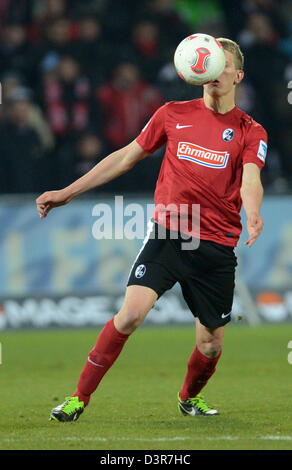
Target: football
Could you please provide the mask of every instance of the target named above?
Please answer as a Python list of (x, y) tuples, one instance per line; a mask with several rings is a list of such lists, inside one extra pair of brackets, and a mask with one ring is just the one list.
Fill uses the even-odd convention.
[(202, 85), (210, 81), (216, 80), (222, 73), (225, 67), (225, 54), (222, 45), (213, 37), (209, 35), (200, 33), (196, 33), (187, 37), (179, 43), (175, 51), (174, 58), (174, 65), (179, 76), (188, 83), (195, 85)]

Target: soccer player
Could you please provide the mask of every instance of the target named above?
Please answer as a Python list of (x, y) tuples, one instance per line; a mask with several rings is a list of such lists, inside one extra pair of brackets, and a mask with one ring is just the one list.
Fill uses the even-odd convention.
[[(78, 419), (104, 375), (117, 359), (129, 337), (143, 321), (159, 297), (177, 282), (181, 285), (183, 296), (196, 320), (196, 345), (189, 359), (184, 382), (178, 396), (178, 407), (183, 415), (215, 415), (219, 412), (208, 405), (200, 393), (214, 372), (221, 353), (225, 327), (230, 320), (234, 289), (235, 268), (237, 264), (234, 249), (241, 233), (240, 212), (242, 203), (247, 216), (248, 247), (252, 246), (262, 231), (263, 223), (260, 213), (263, 191), (259, 172), (264, 165), (267, 148), (267, 135), (263, 127), (235, 105), (235, 89), (244, 77), (243, 56), (238, 45), (229, 39), (219, 38), (226, 54), (226, 67), (218, 79), (203, 86), (203, 98), (184, 102), (169, 102), (158, 109), (137, 138), (128, 145), (106, 157), (89, 172), (64, 189), (43, 193), (36, 201), (40, 217), (44, 218), (52, 208), (69, 203), (74, 197), (108, 182), (133, 168), (137, 163), (166, 143), (166, 149), (156, 188), (154, 219), (150, 221), (148, 234), (131, 270), (122, 309), (106, 323), (89, 355), (79, 379), (76, 391), (61, 404), (51, 411), (51, 419), (62, 421), (72, 421)], [(170, 236), (175, 232), (171, 224), (172, 216), (177, 214), (179, 221), (185, 219), (186, 214), (174, 209), (182, 205), (188, 208), (195, 204), (200, 206), (200, 232), (198, 246), (194, 249), (182, 249), (182, 242), (189, 231), (179, 229), (177, 238)], [(156, 236), (162, 226), (166, 237)], [(196, 233), (197, 228), (191, 223), (191, 234)], [(187, 211), (187, 221), (191, 217)], [(192, 235), (191, 241), (197, 239)]]

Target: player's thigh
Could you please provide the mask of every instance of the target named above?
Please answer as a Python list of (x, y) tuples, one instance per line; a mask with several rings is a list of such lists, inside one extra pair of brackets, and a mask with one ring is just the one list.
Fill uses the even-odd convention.
[(200, 352), (208, 357), (216, 357), (219, 353), (222, 347), (224, 337), (225, 329), (225, 325), (215, 328), (209, 328), (204, 325), (200, 322), (199, 318), (196, 318), (196, 343), (198, 348)]
[(117, 329), (121, 332), (130, 333), (142, 323), (147, 315), (154, 305), (159, 295), (151, 288), (139, 285), (131, 285), (127, 287), (124, 302), (121, 309), (114, 318), (114, 323)]

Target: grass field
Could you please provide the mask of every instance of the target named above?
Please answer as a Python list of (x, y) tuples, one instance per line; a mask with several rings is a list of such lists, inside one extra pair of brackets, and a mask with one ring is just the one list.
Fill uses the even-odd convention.
[(0, 368), (1, 409), (0, 424), (0, 449), (50, 450), (55, 449), (150, 450), (241, 449), (292, 449), (292, 417), (291, 412), (292, 366), (288, 362), (288, 343), (292, 338), (292, 325), (269, 325), (251, 328), (246, 326), (228, 326), (226, 333), (223, 355), (218, 364), (216, 373), (211, 379), (204, 392), (208, 402), (221, 411), (220, 417), (183, 417), (177, 412), (176, 395), (184, 379), (186, 364), (194, 343), (194, 330), (192, 326), (159, 328), (141, 327), (129, 340), (119, 359), (105, 377), (87, 409), (76, 423), (57, 423), (48, 421), (50, 409), (63, 401), (65, 396), (72, 393), (90, 348), (95, 342), (97, 334), (96, 329), (33, 331), (9, 331), (1, 334), (2, 364)]

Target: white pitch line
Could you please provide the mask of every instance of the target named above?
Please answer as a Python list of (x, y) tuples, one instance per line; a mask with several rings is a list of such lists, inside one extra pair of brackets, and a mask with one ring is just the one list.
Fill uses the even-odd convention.
[[(260, 436), (248, 437), (234, 436), (202, 437), (198, 436), (192, 437), (185, 437), (181, 436), (173, 437), (144, 438), (126, 437), (118, 437), (106, 438), (95, 436), (97, 437), (78, 437), (74, 436), (62, 437), (41, 437), (41, 439), (45, 439), (48, 441), (71, 441), (75, 442), (82, 441), (98, 441), (102, 442), (115, 441), (126, 441), (157, 442), (161, 442), (184, 441), (188, 440), (191, 441), (222, 441), (226, 440), (230, 441), (247, 440), (259, 440), (292, 441), (292, 436), (278, 436), (268, 435), (266, 436)], [(29, 438), (20, 438), (5, 438), (0, 440), (0, 442), (7, 442), (28, 441), (32, 440)]]

